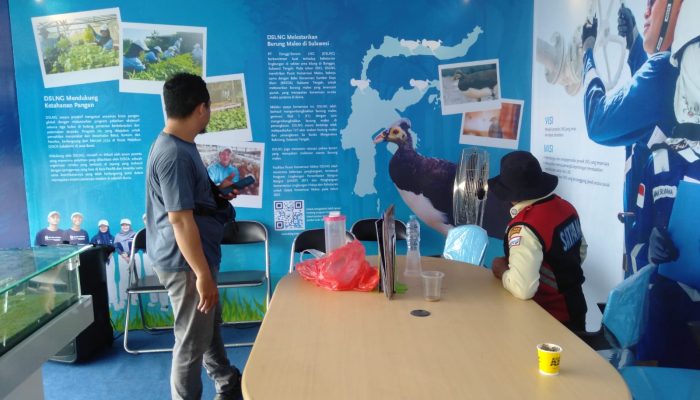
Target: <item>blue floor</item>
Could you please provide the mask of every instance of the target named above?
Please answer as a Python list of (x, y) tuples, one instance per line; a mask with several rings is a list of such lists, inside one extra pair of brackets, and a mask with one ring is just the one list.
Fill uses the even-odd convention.
[[(126, 352), (122, 346), (123, 337), (120, 336), (113, 345), (88, 362), (69, 364), (49, 361), (45, 363), (42, 369), (45, 394), (46, 400), (119, 399), (170, 399), (169, 380), (171, 353), (157, 353), (133, 355)], [(129, 337), (130, 348), (141, 348), (153, 345), (160, 346), (171, 346), (173, 341), (172, 331), (167, 331), (155, 336), (141, 331), (133, 331)], [(253, 342), (260, 326), (256, 324), (245, 328), (227, 327), (222, 329), (225, 342)], [(242, 371), (252, 348), (251, 347), (227, 348), (229, 360)], [(216, 393), (213, 384), (202, 368), (203, 399), (212, 399)]]

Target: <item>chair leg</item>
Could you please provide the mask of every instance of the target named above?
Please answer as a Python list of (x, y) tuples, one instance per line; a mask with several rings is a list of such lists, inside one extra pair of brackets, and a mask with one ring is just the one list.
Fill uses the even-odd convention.
[(132, 350), (128, 346), (129, 325), (130, 313), (130, 306), (131, 294), (127, 292), (126, 310), (126, 314), (124, 326), (123, 345), (124, 349), (129, 353), (134, 354), (139, 354), (139, 351)]
[[(128, 327), (130, 315), (130, 305), (131, 295), (129, 292), (127, 295), (127, 302), (126, 319), (124, 329), (124, 348), (128, 353), (133, 354), (149, 353), (164, 352), (168, 352), (172, 351), (172, 348), (160, 348), (139, 350), (135, 350), (128, 347), (128, 334), (129, 332)], [(139, 307), (141, 306), (140, 298), (138, 294), (136, 297)], [(145, 326), (145, 319), (141, 313), (142, 322)]]
[(151, 331), (151, 329), (148, 325), (146, 317), (143, 308), (141, 299), (141, 295), (142, 294), (138, 293), (136, 294), (138, 307), (139, 308), (139, 312), (142, 323), (144, 329)]

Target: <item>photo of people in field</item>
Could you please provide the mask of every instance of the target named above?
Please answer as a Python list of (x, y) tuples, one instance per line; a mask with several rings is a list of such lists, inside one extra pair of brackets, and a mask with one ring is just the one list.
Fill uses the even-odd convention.
[(206, 28), (145, 24), (124, 23), (122, 27), (122, 74), (120, 84), (122, 91), (131, 92), (158, 93), (162, 87), (163, 82), (178, 73), (185, 72), (197, 75), (204, 76), (206, 61)]
[(85, 12), (64, 14), (33, 18), (32, 23), (37, 50), (46, 87), (50, 87), (117, 79), (116, 73), (120, 64), (119, 49), (120, 16), (118, 8)]

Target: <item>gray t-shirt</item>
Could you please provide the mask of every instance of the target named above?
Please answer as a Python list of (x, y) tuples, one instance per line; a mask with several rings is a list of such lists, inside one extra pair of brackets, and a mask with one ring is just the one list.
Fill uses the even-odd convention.
[[(198, 207), (216, 208), (207, 172), (194, 143), (184, 141), (172, 135), (161, 133), (156, 139), (151, 147), (147, 163), (146, 178), (146, 222), (148, 254), (155, 268), (168, 271), (180, 271), (189, 268), (175, 241), (173, 228), (168, 219), (168, 211), (193, 210)], [(204, 254), (211, 269), (218, 269), (221, 258), (220, 244), (223, 236), (223, 226), (214, 217), (194, 214), (194, 218), (198, 227)]]

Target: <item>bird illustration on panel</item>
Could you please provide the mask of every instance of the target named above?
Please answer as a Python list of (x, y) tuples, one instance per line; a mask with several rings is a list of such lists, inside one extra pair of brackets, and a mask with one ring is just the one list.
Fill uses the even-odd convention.
[(383, 142), (395, 143), (398, 147), (389, 163), (389, 175), (403, 200), (412, 211), (426, 224), (444, 235), (453, 227), (453, 216), (452, 195), (457, 164), (446, 160), (423, 156), (416, 151), (414, 147), (411, 128), (411, 121), (403, 117), (378, 134), (374, 139), (375, 144)]

